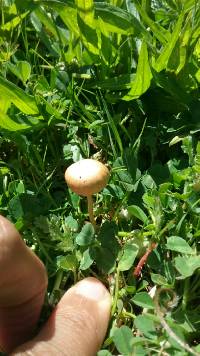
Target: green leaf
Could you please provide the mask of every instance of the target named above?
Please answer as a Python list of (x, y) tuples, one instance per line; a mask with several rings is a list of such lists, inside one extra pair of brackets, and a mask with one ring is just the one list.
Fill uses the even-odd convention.
[(131, 89), (123, 98), (123, 100), (129, 101), (135, 99), (139, 97), (144, 93), (145, 93), (150, 86), (152, 75), (148, 59), (148, 55), (147, 46), (145, 42), (143, 40), (140, 51), (137, 68), (136, 75), (134, 80), (131, 84)]
[(152, 282), (158, 285), (165, 286), (169, 286), (169, 284), (165, 277), (161, 276), (163, 275), (151, 273), (151, 278)]
[(24, 113), (27, 114), (34, 115), (39, 114), (39, 113), (34, 97), (27, 94), (20, 88), (15, 85), (7, 80), (0, 76), (0, 96), (6, 97), (8, 99), (20, 110)]
[(124, 193), (122, 189), (117, 185), (111, 184), (107, 185), (104, 189), (102, 193), (104, 196), (108, 195), (116, 198), (120, 200), (121, 199), (124, 197)]
[(92, 53), (96, 55), (98, 55), (99, 51), (98, 46), (98, 37), (96, 31), (96, 27), (94, 19), (94, 4), (93, 0), (75, 0), (75, 2), (77, 9), (77, 16), (78, 24), (80, 31), (80, 36), (86, 48)]
[(117, 232), (117, 230), (116, 225), (112, 222), (110, 222), (106, 221), (101, 227), (100, 231), (97, 237), (98, 240), (100, 244), (100, 246), (93, 248), (92, 253), (92, 258), (94, 258), (99, 268), (103, 270), (106, 273), (111, 273), (115, 266), (120, 248), (119, 244), (115, 236)]
[(65, 226), (72, 231), (76, 232), (78, 229), (78, 223), (70, 214), (69, 216), (65, 218)]
[(23, 193), (13, 197), (9, 202), (8, 206), (8, 210), (12, 217), (17, 220), (18, 219), (22, 217), (26, 218), (27, 219), (31, 219), (36, 216), (38, 216), (44, 213), (45, 212), (44, 207), (36, 196), (31, 194)]
[(92, 264), (93, 263), (93, 259), (91, 257), (90, 249), (88, 249), (85, 251), (84, 252), (81, 260), (80, 267), (81, 270), (85, 270), (89, 268)]
[(179, 256), (175, 258), (175, 266), (176, 268), (183, 277), (186, 278), (193, 275), (194, 271), (198, 268), (200, 268), (200, 256), (183, 257)]
[(1, 112), (2, 112), (6, 114), (11, 105), (11, 103), (9, 99), (4, 96), (5, 97), (1, 97), (0, 95), (0, 106), (1, 110), (0, 108)]
[(132, 206), (127, 207), (127, 209), (129, 213), (130, 214), (134, 216), (140, 220), (144, 223), (146, 223), (148, 220), (148, 218), (141, 208), (135, 205), (130, 205)]
[(179, 37), (181, 30), (184, 17), (184, 13), (181, 13), (175, 26), (172, 34), (171, 37), (166, 45), (162, 51), (160, 55), (156, 61), (154, 68), (157, 72), (159, 72), (166, 68), (170, 57), (174, 48), (175, 45)]
[(138, 252), (139, 248), (137, 245), (130, 243), (126, 243), (123, 249), (123, 253), (122, 257), (121, 257), (119, 262), (118, 267), (120, 271), (124, 271), (128, 270), (132, 267)]
[[(134, 189), (134, 185), (136, 176), (136, 168), (137, 170), (136, 163), (134, 166), (132, 161), (132, 177), (131, 175), (128, 171), (129, 166), (128, 168), (125, 161), (120, 157), (121, 158), (117, 158), (115, 162), (113, 164), (113, 168), (115, 169), (116, 181), (117, 179), (126, 191), (131, 191)], [(132, 157), (134, 160), (133, 154)], [(134, 176), (134, 181), (133, 178), (133, 174)]]
[(108, 119), (109, 124), (111, 128), (116, 141), (117, 142), (121, 153), (123, 153), (123, 147), (120, 135), (119, 134), (119, 133), (114, 120), (109, 111), (105, 100), (104, 100), (103, 96), (101, 96), (102, 98), (103, 106)]
[(20, 14), (20, 16), (16, 16), (9, 21), (4, 24), (3, 23), (0, 27), (0, 30), (5, 31), (11, 31), (22, 22), (22, 21), (29, 13), (29, 11), (25, 11), (27, 12)]
[(85, 23), (89, 26), (93, 26), (94, 22), (94, 4), (93, 0), (75, 0), (75, 4), (77, 8), (77, 10), (80, 16)]
[(167, 241), (166, 248), (170, 250), (182, 253), (191, 254), (195, 254), (195, 252), (184, 239), (178, 236), (172, 236), (167, 239)]
[(65, 271), (75, 271), (78, 265), (78, 262), (76, 256), (73, 254), (68, 254), (70, 255), (63, 256), (59, 256), (57, 259), (57, 265), (59, 269), (63, 269)]
[(117, 230), (117, 225), (113, 222), (105, 221), (101, 227), (101, 228), (97, 237), (102, 246), (110, 248), (113, 251), (118, 250), (119, 246), (118, 242), (115, 236), (117, 234), (118, 228)]
[(141, 33), (148, 37), (149, 39), (150, 35), (148, 32), (135, 16), (121, 8), (110, 4), (105, 2), (96, 2), (95, 7), (95, 14), (98, 19), (99, 17), (101, 21), (99, 23), (99, 28), (101, 31), (102, 22), (104, 23), (104, 27), (107, 32), (112, 32), (120, 34), (129, 35), (131, 34), (138, 35)]
[(168, 64), (167, 69), (172, 70), (174, 70), (177, 75), (184, 67), (186, 63), (188, 53), (188, 49), (190, 44), (192, 32), (192, 19), (190, 14), (189, 14), (185, 21), (185, 24), (183, 24), (184, 29), (183, 27), (181, 34), (178, 39), (170, 57)]
[(81, 231), (76, 237), (76, 243), (81, 246), (85, 246), (90, 245), (93, 240), (95, 231), (93, 225), (90, 223), (88, 223), (84, 225)]
[(152, 20), (148, 15), (147, 13), (140, 4), (138, 0), (135, 0), (134, 2), (138, 11), (141, 16), (143, 20), (150, 28), (155, 36), (160, 42), (164, 44), (170, 39), (170, 35), (169, 31), (157, 23)]
[(112, 354), (107, 350), (99, 350), (101, 351), (97, 352), (97, 356), (112, 356)]
[(65, 43), (66, 41), (66, 39), (64, 39), (64, 35), (63, 34), (58, 25), (57, 27), (55, 23), (52, 19), (52, 16), (42, 7), (40, 6), (35, 9), (34, 13), (43, 24), (47, 30), (53, 34), (57, 40), (62, 39), (62, 42)]
[(92, 257), (95, 261), (99, 269), (108, 274), (112, 273), (116, 265), (117, 256), (115, 252), (113, 253), (109, 248), (105, 247), (92, 247), (91, 249)]
[(12, 73), (18, 77), (23, 83), (27, 83), (25, 82), (29, 79), (31, 72), (31, 68), (30, 64), (26, 61), (18, 61), (15, 65), (11, 63), (8, 63), (8, 67)]
[[(62, 20), (69, 30), (77, 36), (81, 35), (80, 34), (80, 32), (77, 20), (77, 9), (74, 7), (67, 4), (59, 3), (53, 3), (53, 7), (59, 14)], [(46, 2), (47, 1), (43, 2), (46, 3)]]
[(114, 329), (113, 335), (112, 337), (115, 345), (119, 353), (123, 355), (132, 355), (133, 349), (133, 334), (130, 328), (126, 326), (122, 326), (122, 327)]
[(141, 292), (139, 293), (138, 293), (131, 299), (134, 303), (135, 304), (143, 308), (154, 309), (155, 306), (153, 301), (152, 299), (147, 292)]
[(98, 44), (98, 37), (95, 29), (89, 26), (88, 25), (88, 24), (83, 21), (82, 16), (81, 18), (78, 14), (77, 20), (78, 18), (78, 23), (81, 35), (81, 38), (85, 46), (88, 50), (90, 52), (96, 55), (100, 54), (99, 53)]
[(146, 315), (138, 315), (134, 321), (134, 323), (137, 329), (145, 336), (151, 339), (156, 339), (157, 337), (157, 335), (154, 322), (152, 321), (151, 317), (150, 317)]
[(1, 127), (7, 130), (12, 131), (17, 131), (26, 129), (30, 127), (30, 125), (22, 124), (18, 123), (14, 121), (5, 113), (0, 110), (0, 127)]
[(90, 81), (87, 87), (90, 88), (108, 89), (110, 90), (119, 91), (123, 89), (128, 89), (131, 87), (131, 83), (133, 82), (135, 78), (135, 74), (124, 74), (116, 77), (110, 78), (104, 80), (98, 81), (99, 80)]
[(17, 63), (17, 67), (19, 71), (20, 75), (21, 73), (21, 78), (24, 83), (26, 83), (26, 81), (30, 78), (31, 70), (31, 65), (26, 61), (18, 61)]

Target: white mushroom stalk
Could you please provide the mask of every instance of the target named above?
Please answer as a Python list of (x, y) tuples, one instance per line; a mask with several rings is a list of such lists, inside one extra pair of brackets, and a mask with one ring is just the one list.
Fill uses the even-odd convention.
[(94, 227), (96, 226), (94, 217), (93, 208), (93, 202), (92, 195), (97, 193), (101, 191), (107, 184), (109, 179), (110, 174), (108, 169), (105, 165), (100, 162), (96, 160), (90, 159), (83, 159), (73, 164), (68, 167), (65, 173), (65, 180), (68, 185), (72, 191), (81, 196), (87, 197), (89, 218)]

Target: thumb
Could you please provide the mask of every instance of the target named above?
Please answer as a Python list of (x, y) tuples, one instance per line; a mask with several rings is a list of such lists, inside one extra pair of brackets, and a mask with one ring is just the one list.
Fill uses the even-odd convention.
[(47, 322), (37, 337), (30, 342), (26, 343), (14, 351), (11, 355), (28, 355), (30, 354), (34, 356), (45, 355), (52, 356), (56, 355), (79, 356), (92, 356), (96, 354), (100, 347), (105, 336), (109, 320), (110, 313), (111, 299), (110, 295), (102, 283), (94, 278), (89, 277), (79, 282), (73, 287), (67, 291), (60, 301)]

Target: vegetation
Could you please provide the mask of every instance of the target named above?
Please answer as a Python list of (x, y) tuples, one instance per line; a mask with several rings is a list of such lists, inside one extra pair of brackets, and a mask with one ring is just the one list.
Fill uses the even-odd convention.
[[(46, 319), (50, 305), (54, 305), (66, 289), (84, 276), (93, 275), (102, 280), (110, 290), (113, 300), (111, 321), (106, 339), (98, 356), (121, 355), (199, 355), (200, 289), (200, 258), (199, 254), (200, 220), (200, 123), (199, 119), (200, 103), (199, 89), (200, 75), (200, 4), (198, 0), (111, 0), (106, 2), (77, 0), (1, 0), (0, 59), (0, 213), (13, 221), (27, 243), (44, 262), (49, 276), (48, 295), (42, 318)], [(67, 167), (82, 158), (94, 158), (106, 164), (111, 171), (111, 177), (107, 186), (95, 198), (96, 231), (88, 221), (87, 200), (69, 190), (64, 180), (64, 173)], [(148, 259), (142, 268), (143, 254)], [(154, 291), (155, 295), (154, 301), (149, 294)]]

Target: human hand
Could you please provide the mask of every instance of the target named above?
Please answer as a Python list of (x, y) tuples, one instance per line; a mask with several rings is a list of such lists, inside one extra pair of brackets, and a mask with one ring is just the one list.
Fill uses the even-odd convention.
[(71, 356), (92, 356), (96, 354), (102, 343), (107, 329), (110, 313), (111, 298), (106, 288), (96, 278), (87, 278), (79, 282), (66, 292), (37, 336), (30, 340), (34, 333), (40, 314), (47, 285), (47, 277), (44, 265), (39, 259), (24, 243), (14, 226), (4, 217), (0, 216), (0, 348), (11, 355), (54, 356), (64, 355)]

